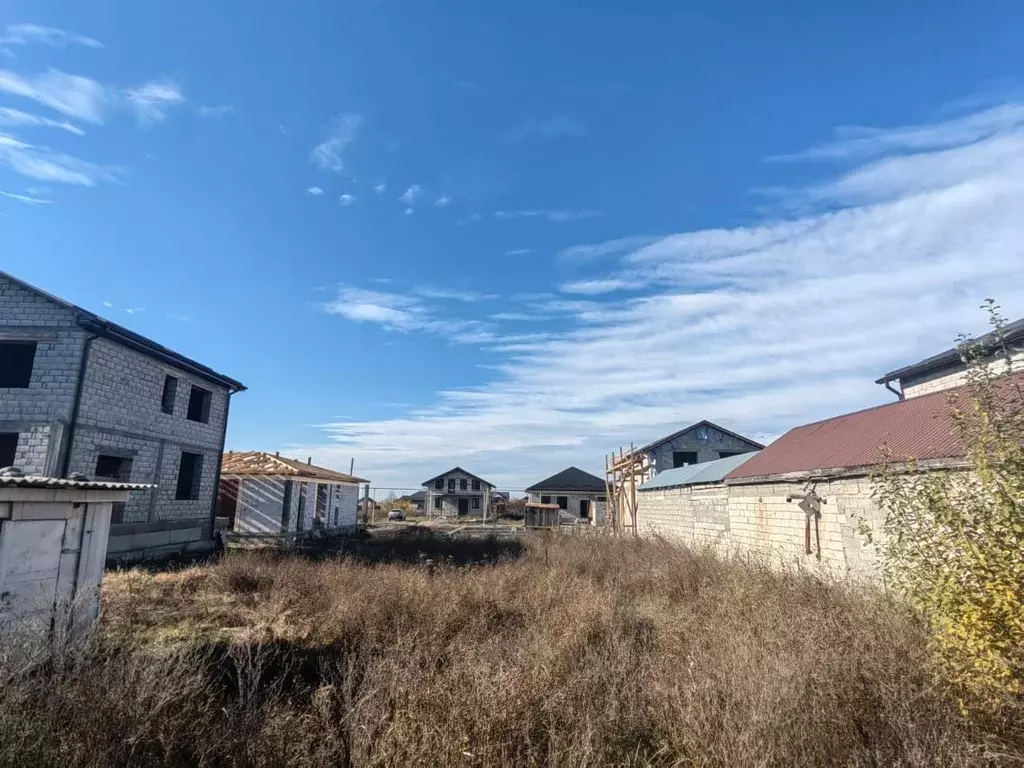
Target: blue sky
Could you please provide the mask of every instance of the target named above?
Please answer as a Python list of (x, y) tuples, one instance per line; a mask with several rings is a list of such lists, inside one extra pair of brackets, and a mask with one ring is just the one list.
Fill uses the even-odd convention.
[(1012, 317), (1023, 315), (1024, 187), (1023, 8), (1014, 3), (861, 3), (840, 12), (833, 4), (541, 2), (65, 3), (7, 0), (0, 19), (0, 267), (222, 370), (251, 387), (233, 402), (228, 447), (286, 451), (367, 476), (381, 487), (411, 487), (455, 463), (508, 488), (521, 488), (572, 464), (600, 473), (605, 452), (706, 418), (765, 440), (803, 422), (887, 400), (872, 380), (888, 369), (946, 347), (961, 330), (981, 330), (980, 300), (995, 295)]

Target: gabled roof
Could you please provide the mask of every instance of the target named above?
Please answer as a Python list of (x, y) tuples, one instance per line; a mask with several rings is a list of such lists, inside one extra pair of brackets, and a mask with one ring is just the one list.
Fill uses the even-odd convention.
[[(881, 447), (887, 446), (897, 460), (916, 459), (920, 461), (963, 458), (965, 451), (950, 413), (949, 397), (960, 407), (968, 405), (969, 393), (965, 386), (874, 407), (794, 428), (727, 475), (726, 481), (794, 473), (814, 474), (872, 467), (882, 463)], [(1018, 385), (1024, 385), (1024, 373), (998, 379), (995, 384), (999, 396), (1010, 397)]]
[(244, 391), (246, 387), (238, 381), (215, 371), (210, 368), (128, 329), (103, 318), (49, 293), (0, 270), (0, 276), (24, 289), (75, 313), (75, 323), (85, 330), (123, 345), (147, 356), (174, 366), (236, 392)]
[(422, 485), (427, 486), (432, 484), (436, 480), (454, 472), (460, 472), (480, 481), (482, 483), (492, 488), (496, 487), (495, 485), (457, 466), (449, 470), (433, 477), (423, 483)]
[(680, 487), (721, 481), (731, 472), (755, 456), (758, 452), (749, 452), (706, 462), (693, 464), (660, 472), (656, 476), (639, 487), (638, 491), (646, 491), (665, 488)]
[(638, 452), (643, 453), (649, 451), (662, 444), (678, 437), (699, 427), (704, 426), (710, 427), (744, 442), (758, 449), (765, 448), (759, 443), (707, 420), (702, 420), (676, 432), (652, 442), (641, 448), (637, 449)]
[(368, 480), (296, 460), (265, 452), (230, 452), (223, 455), (221, 476), (255, 476), (280, 477), (326, 481), (340, 483), (368, 483)]
[(605, 480), (572, 466), (526, 489), (528, 492), (541, 491), (563, 491), (606, 492), (607, 488)]
[[(962, 363), (959, 350), (955, 347), (938, 354), (889, 372), (874, 382), (882, 384), (953, 364)], [(1024, 317), (1006, 325), (1002, 330), (1004, 339), (1008, 344), (1024, 341)], [(995, 352), (993, 345), (997, 342), (995, 331), (986, 334), (975, 340), (987, 353)]]

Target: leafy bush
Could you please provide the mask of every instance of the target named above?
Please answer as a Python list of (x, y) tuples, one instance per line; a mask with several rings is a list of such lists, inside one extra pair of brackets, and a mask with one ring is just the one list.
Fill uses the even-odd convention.
[(952, 419), (966, 452), (966, 471), (953, 469), (922, 471), (912, 459), (908, 465), (892, 454), (875, 480), (875, 497), (886, 514), (878, 543), (888, 584), (918, 607), (930, 621), (934, 649), (948, 679), (960, 689), (964, 707), (992, 714), (1018, 703), (1024, 688), (1024, 395), (1016, 378), (1004, 376), (1011, 370), (1010, 354), (1003, 333), (1005, 321), (994, 304), (988, 301), (995, 341), (986, 345), (962, 339), (958, 349), (968, 367), (966, 387), (951, 394), (948, 401)]

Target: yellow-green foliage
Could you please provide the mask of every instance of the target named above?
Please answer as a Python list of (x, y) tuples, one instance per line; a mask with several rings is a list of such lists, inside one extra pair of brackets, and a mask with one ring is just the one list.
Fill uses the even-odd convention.
[(998, 342), (983, 349), (977, 343), (961, 342), (960, 350), (968, 367), (967, 396), (951, 394), (949, 407), (966, 451), (968, 470), (921, 471), (911, 459), (889, 455), (885, 467), (875, 479), (875, 497), (887, 514), (876, 542), (880, 548), (887, 584), (901, 593), (925, 613), (932, 627), (936, 655), (950, 680), (961, 690), (964, 706), (993, 711), (1024, 694), (1024, 392), (1004, 375), (1009, 369), (1009, 355), (1002, 337), (1003, 319), (990, 301), (987, 305)]

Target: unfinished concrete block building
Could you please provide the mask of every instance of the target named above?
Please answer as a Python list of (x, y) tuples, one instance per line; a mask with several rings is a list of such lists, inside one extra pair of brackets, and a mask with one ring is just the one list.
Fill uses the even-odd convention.
[(214, 505), (231, 395), (245, 389), (240, 382), (137, 334), (0, 271), (0, 467), (14, 465), (26, 474), (65, 478), (76, 472), (88, 477), (157, 485), (149, 491), (135, 493), (113, 508), (107, 559), (131, 560), (212, 549)]
[(494, 485), (458, 467), (454, 468), (427, 481), (423, 485), (427, 515), (435, 517), (461, 517), (466, 516), (486, 518), (491, 504), (491, 497)]

